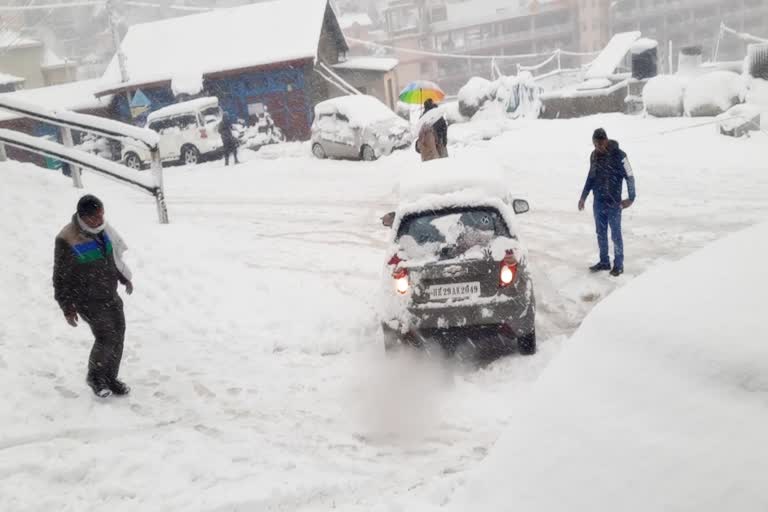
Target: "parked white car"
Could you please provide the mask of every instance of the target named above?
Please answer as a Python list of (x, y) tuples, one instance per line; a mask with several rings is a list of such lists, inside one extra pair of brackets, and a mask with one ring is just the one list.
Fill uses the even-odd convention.
[(409, 147), (413, 139), (409, 124), (373, 96), (355, 95), (336, 98), (319, 103), (315, 108), (315, 119), (312, 126), (312, 151), (315, 157), (322, 159), (327, 158), (340, 158), (370, 161), (389, 154), (394, 150)]
[[(146, 126), (160, 135), (159, 151), (162, 162), (180, 162), (187, 165), (197, 164), (204, 157), (221, 152), (223, 144), (217, 129), (222, 118), (222, 111), (219, 106), (218, 99), (214, 97), (206, 97), (176, 104), (155, 111), (148, 116)], [(139, 170), (149, 166), (151, 159), (150, 152), (143, 144), (131, 141), (123, 144), (121, 159), (127, 167)]]

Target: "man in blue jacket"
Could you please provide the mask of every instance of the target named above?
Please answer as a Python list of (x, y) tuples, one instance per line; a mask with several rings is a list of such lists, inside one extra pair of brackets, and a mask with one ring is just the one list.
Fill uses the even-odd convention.
[[(600, 128), (593, 133), (593, 144), (595, 149), (591, 155), (589, 173), (578, 206), (580, 211), (584, 210), (586, 200), (590, 192), (594, 194), (593, 202), (594, 216), (601, 261), (589, 269), (593, 272), (610, 271), (612, 276), (620, 276), (624, 270), (623, 240), (621, 230), (621, 222), (622, 210), (631, 207), (636, 197), (635, 180), (626, 153), (621, 150), (617, 142), (609, 139), (604, 129)], [(612, 270), (609, 257), (608, 232), (609, 226), (614, 246), (615, 256)], [(629, 198), (622, 200), (623, 180), (626, 180)]]

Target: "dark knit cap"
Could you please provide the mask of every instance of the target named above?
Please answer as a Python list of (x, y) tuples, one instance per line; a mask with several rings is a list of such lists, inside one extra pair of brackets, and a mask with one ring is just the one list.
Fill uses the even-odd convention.
[(599, 128), (594, 131), (593, 136), (593, 140), (605, 140), (608, 138), (606, 132), (603, 128)]
[(94, 215), (98, 211), (104, 207), (102, 201), (96, 197), (92, 195), (88, 194), (81, 197), (77, 204), (77, 214), (81, 217)]

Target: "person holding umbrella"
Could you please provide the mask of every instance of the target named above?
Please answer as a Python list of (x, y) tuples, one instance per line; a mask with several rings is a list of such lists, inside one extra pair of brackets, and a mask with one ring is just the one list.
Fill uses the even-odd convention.
[(421, 118), (421, 126), (416, 144), (416, 151), (420, 153), (423, 161), (447, 157), (447, 124), (441, 115), (434, 119), (428, 113), (437, 108), (437, 104), (445, 98), (445, 94), (434, 82), (422, 81), (415, 81), (408, 85), (401, 93), (399, 98), (401, 102), (413, 105), (423, 105), (423, 112)]

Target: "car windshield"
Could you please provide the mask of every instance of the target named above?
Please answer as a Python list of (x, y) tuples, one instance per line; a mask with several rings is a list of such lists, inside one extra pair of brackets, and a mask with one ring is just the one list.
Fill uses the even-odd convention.
[(454, 257), (466, 253), (472, 249), (488, 249), (497, 237), (510, 237), (509, 229), (498, 211), (491, 208), (477, 208), (475, 209), (457, 209), (427, 212), (411, 215), (405, 218), (398, 231), (398, 240), (407, 252), (414, 252), (439, 254), (445, 257)]

